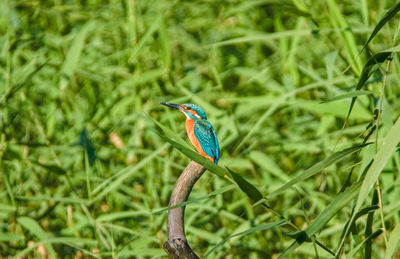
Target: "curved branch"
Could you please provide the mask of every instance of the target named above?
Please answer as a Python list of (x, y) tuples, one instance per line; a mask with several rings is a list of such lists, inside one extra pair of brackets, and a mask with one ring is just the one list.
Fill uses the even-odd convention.
[[(186, 239), (184, 229), (184, 214), (185, 206), (174, 208), (175, 209), (170, 209), (168, 213), (168, 224), (167, 222), (168, 240), (164, 243), (163, 247), (165, 251), (171, 258), (178, 259), (198, 259), (198, 257), (191, 249)], [(184, 170), (178, 179), (170, 198), (169, 207), (171, 207), (186, 201), (193, 187), (196, 182), (206, 170), (206, 168), (199, 164), (193, 161), (192, 160)]]

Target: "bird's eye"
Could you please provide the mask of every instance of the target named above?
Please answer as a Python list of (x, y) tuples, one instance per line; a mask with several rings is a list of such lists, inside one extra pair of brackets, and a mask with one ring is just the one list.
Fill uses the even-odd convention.
[(185, 106), (186, 110), (191, 110), (191, 108), (190, 107), (186, 107)]

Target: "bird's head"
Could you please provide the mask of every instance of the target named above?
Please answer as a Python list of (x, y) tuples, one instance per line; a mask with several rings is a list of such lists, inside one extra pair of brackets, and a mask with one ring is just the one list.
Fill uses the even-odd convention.
[(189, 120), (189, 118), (194, 119), (207, 119), (206, 114), (202, 108), (197, 105), (188, 103), (180, 105), (179, 104), (175, 104), (163, 102), (161, 104), (174, 109), (177, 109), (184, 113)]

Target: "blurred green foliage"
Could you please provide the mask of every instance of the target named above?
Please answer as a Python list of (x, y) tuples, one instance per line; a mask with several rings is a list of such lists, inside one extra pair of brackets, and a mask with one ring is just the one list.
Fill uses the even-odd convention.
[[(48, 258), (155, 258), (166, 257), (161, 247), (166, 238), (166, 211), (156, 213), (167, 206), (170, 193), (179, 174), (190, 160), (154, 132), (154, 119), (175, 134), (176, 139), (185, 138), (184, 116), (158, 105), (162, 101), (196, 103), (204, 108), (218, 135), (222, 153), (219, 166), (227, 166), (256, 187), (265, 196), (332, 154), (365, 141), (374, 143), (332, 164), (324, 164), (321, 171), (267, 200), (271, 210), (256, 205), (237, 187), (212, 174), (206, 173), (195, 186), (186, 211), (186, 232), (191, 247), (202, 256), (213, 258), (277, 258), (283, 251), (288, 258), (332, 258), (327, 250), (348, 258), (390, 258), (398, 249), (400, 211), (399, 152), (395, 152), (400, 132), (394, 123), (400, 114), (399, 85), (400, 62), (395, 48), (389, 59), (373, 63), (372, 55), (396, 46), (399, 42), (398, 14), (390, 16), (363, 52), (362, 48), (378, 23), (396, 3), (392, 1), (231, 0), (218, 1), (116, 0), (23, 1), (7, 0), (0, 3), (0, 258)], [(359, 92), (354, 93), (368, 59), (375, 66)], [(347, 124), (343, 129), (352, 97), (358, 97)], [(379, 197), (369, 190), (376, 179), (380, 179)], [(295, 250), (293, 238), (306, 240)], [(375, 155), (384, 162), (370, 164)], [(311, 235), (295, 234), (296, 230), (306, 230)], [(347, 230), (351, 233), (342, 239), (341, 233)], [(359, 184), (342, 191), (359, 179)], [(378, 119), (380, 123), (379, 131), (374, 130)], [(356, 219), (354, 224), (346, 225), (351, 218)], [(377, 119), (377, 110), (381, 107), (382, 111)], [(377, 198), (382, 206), (377, 209)]]

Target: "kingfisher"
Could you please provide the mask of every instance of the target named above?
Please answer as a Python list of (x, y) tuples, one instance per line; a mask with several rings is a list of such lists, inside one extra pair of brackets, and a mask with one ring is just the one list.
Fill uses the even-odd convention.
[(208, 120), (205, 112), (200, 106), (193, 104), (187, 103), (182, 105), (164, 102), (161, 102), (161, 104), (171, 108), (176, 109), (182, 112), (186, 117), (186, 121), (185, 125), (187, 134), (189, 139), (200, 155), (209, 159), (217, 164), (220, 157), (220, 151), (219, 144), (214, 128)]

